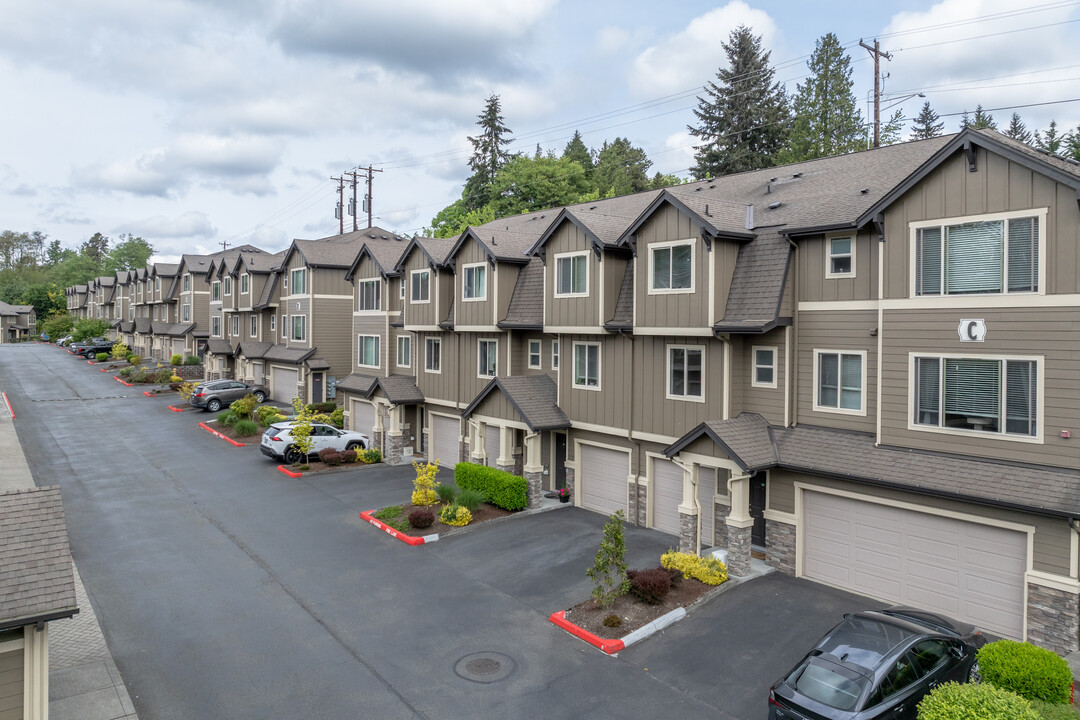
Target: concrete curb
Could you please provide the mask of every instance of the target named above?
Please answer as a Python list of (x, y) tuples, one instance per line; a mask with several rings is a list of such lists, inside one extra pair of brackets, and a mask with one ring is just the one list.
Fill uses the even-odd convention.
[(409, 545), (414, 546), (422, 545), (436, 542), (440, 539), (438, 534), (416, 537), (406, 535), (388, 526), (371, 516), (372, 511), (360, 512), (360, 517), (364, 520), (393, 537)]
[(204, 423), (200, 422), (198, 426), (236, 447), (245, 447), (245, 443), (236, 441), (213, 429)]
[(597, 648), (606, 654), (614, 656), (620, 651), (656, 633), (686, 617), (687, 613), (686, 608), (678, 607), (619, 639), (603, 639), (579, 627), (565, 618), (566, 611), (559, 611), (549, 616), (549, 621), (576, 637)]
[(303, 477), (303, 472), (294, 472), (289, 470), (282, 465), (278, 465), (277, 469), (284, 474), (292, 478), (298, 478)]
[(144, 391), (143, 394), (148, 397), (154, 397), (157, 395), (156, 394), (149, 391)]

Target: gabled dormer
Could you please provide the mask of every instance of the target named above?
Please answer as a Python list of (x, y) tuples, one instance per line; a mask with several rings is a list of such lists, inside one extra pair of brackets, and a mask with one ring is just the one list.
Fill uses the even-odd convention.
[(446, 322), (452, 310), (453, 284), (453, 273), (445, 264), (446, 260), (456, 243), (456, 238), (414, 238), (408, 243), (396, 268), (404, 285), (403, 290), (399, 285), (399, 291), (403, 296), (403, 326), (406, 331), (439, 331), (441, 324)]

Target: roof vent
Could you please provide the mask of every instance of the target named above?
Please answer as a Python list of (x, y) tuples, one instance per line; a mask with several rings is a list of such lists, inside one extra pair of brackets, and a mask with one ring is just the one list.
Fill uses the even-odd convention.
[(768, 207), (769, 210), (774, 210), (778, 208), (783, 204), (781, 201), (776, 201), (778, 202), (771, 203)]
[(695, 192), (699, 192), (703, 189), (700, 186), (695, 188)]
[(774, 177), (773, 177), (769, 179), (769, 183), (776, 182), (778, 178)]
[(710, 184), (709, 187), (711, 189), (715, 189), (716, 185), (714, 184)]
[(376, 238), (375, 234), (371, 233), (369, 233), (369, 237), (372, 239), (374, 239)]
[(862, 188), (860, 191), (861, 194), (867, 194), (869, 190), (868, 188)]
[(801, 172), (797, 173), (794, 173), (791, 177), (796, 179), (802, 177), (803, 173)]
[(382, 235), (381, 238), (382, 239), (386, 240), (390, 239), (385, 235)]

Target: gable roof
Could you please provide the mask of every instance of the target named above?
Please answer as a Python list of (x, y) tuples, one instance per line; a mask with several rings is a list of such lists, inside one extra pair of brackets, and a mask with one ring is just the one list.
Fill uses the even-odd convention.
[(380, 388), (390, 402), (394, 405), (424, 403), (425, 397), (416, 385), (415, 378), (411, 376), (392, 375), (375, 377), (365, 394), (369, 400)]
[(383, 276), (400, 274), (399, 266), (408, 249), (412, 246), (412, 242), (404, 237), (377, 227), (372, 227), (362, 232), (363, 245), (348, 268), (346, 279), (352, 281), (353, 275), (364, 256), (370, 256)]
[(539, 258), (534, 257), (519, 272), (505, 317), (498, 323), (498, 327), (505, 329), (540, 329), (543, 325), (543, 294), (544, 266)]
[(493, 378), (462, 413), (462, 417), (470, 416), (488, 396), (496, 390), (501, 391), (533, 432), (545, 430), (569, 428), (572, 424), (557, 404), (557, 389), (553, 380), (545, 374)]

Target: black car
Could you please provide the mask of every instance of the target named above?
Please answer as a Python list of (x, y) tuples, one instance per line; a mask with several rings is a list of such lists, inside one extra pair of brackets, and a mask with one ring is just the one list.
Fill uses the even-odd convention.
[(861, 612), (849, 615), (835, 627), (788, 673), (769, 690), (770, 720), (818, 720), (822, 718), (849, 720), (866, 720), (886, 717), (897, 720), (916, 719), (918, 701), (937, 685), (947, 681), (966, 682), (977, 672), (976, 651), (987, 641), (974, 627), (942, 616), (906, 607), (895, 607), (884, 610)]
[(88, 359), (94, 359), (100, 353), (111, 353), (114, 342), (107, 340), (97, 342), (92, 342), (83, 346), (79, 351), (80, 355)]

